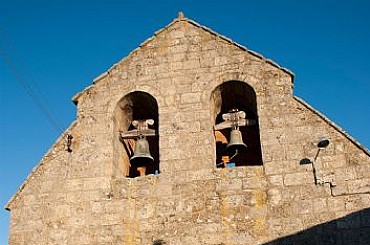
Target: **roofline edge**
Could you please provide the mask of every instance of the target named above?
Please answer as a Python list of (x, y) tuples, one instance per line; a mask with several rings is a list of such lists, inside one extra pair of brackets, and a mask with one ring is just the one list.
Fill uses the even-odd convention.
[(370, 151), (363, 145), (359, 142), (353, 137), (343, 129), (332, 121), (327, 117), (323, 114), (314, 108), (302, 99), (297, 96), (294, 95), (293, 98), (307, 108), (317, 115), (335, 129), (342, 134), (353, 143), (367, 155), (370, 156)]
[(50, 153), (54, 148), (55, 145), (62, 140), (63, 136), (64, 134), (65, 136), (65, 132), (71, 131), (76, 125), (77, 124), (77, 120), (76, 120), (71, 123), (71, 124), (56, 140), (54, 144), (52, 146), (44, 155), (39, 162), (31, 171), (22, 183), (20, 187), (17, 190), (10, 198), (7, 202), (4, 207), (5, 210), (10, 211), (11, 211), (11, 208), (10, 207), (13, 202), (25, 187), (32, 175), (43, 165), (44, 165), (45, 161), (43, 161)]

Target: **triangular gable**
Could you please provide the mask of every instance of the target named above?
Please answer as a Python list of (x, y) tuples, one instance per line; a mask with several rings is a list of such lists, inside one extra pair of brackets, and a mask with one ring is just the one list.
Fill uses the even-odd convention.
[[(215, 36), (220, 39), (229, 43), (244, 51), (245, 51), (254, 56), (257, 57), (265, 62), (270, 64), (277, 68), (282, 70), (287, 73), (294, 78), (294, 73), (287, 69), (280, 66), (273, 61), (264, 57), (260, 54), (247, 48), (220, 34), (200, 24), (193, 20), (187, 18), (180, 12), (177, 18), (175, 19), (163, 28), (155, 32), (153, 36), (147, 39), (143, 42), (135, 49), (130, 52), (127, 56), (112, 66), (105, 72), (100, 75), (93, 80), (93, 84), (77, 94), (71, 99), (76, 105), (81, 95), (82, 95), (93, 87), (97, 83), (101, 80), (106, 76), (118, 65), (124, 61), (130, 58), (132, 55), (143, 47), (147, 45), (158, 36), (158, 35), (167, 30), (172, 26), (179, 22), (185, 22), (196, 27), (201, 29)], [(9, 210), (11, 204), (23, 190), (29, 181), (32, 177), (45, 162), (48, 156), (55, 146), (57, 144), (62, 140), (62, 136), (61, 136), (45, 155), (41, 160), (39, 164), (33, 169), (17, 191), (11, 198), (4, 208)], [(67, 131), (71, 130), (75, 124), (74, 122)]]
[(155, 32), (153, 36), (147, 39), (143, 42), (135, 49), (130, 52), (127, 56), (116, 63), (112, 66), (105, 72), (96, 77), (93, 81), (93, 85), (88, 87), (82, 91), (76, 94), (72, 99), (72, 100), (76, 105), (80, 96), (90, 89), (95, 84), (104, 78), (118, 65), (124, 61), (128, 59), (136, 52), (156, 38), (156, 36), (168, 29), (175, 24), (179, 22), (185, 22), (203, 30), (235, 46), (242, 50), (247, 52), (252, 55), (277, 68), (283, 71), (288, 74), (292, 77), (292, 83), (294, 80), (294, 73), (288, 69), (283, 67), (279, 65), (275, 62), (250, 49), (214, 31), (207, 27), (202, 25), (191, 19), (185, 18), (181, 11), (176, 19), (175, 19), (163, 28)]

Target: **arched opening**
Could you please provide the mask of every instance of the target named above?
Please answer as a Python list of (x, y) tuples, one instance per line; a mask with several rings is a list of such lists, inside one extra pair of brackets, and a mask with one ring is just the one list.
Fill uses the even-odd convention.
[[(255, 165), (262, 165), (262, 158), (258, 120), (256, 95), (254, 89), (246, 83), (238, 81), (228, 81), (220, 85), (213, 91), (211, 99), (212, 108), (212, 112), (215, 128), (214, 128), (216, 144), (216, 167)], [(231, 127), (218, 129), (217, 125), (225, 121), (223, 114), (229, 113), (236, 109), (245, 112), (246, 125), (237, 128), (241, 132), (242, 140), (247, 146), (245, 150), (236, 154), (228, 151), (226, 148), (230, 142)]]
[(143, 171), (142, 166), (135, 165), (131, 160), (134, 155), (135, 145), (139, 136), (137, 125), (132, 123), (136, 121), (144, 121), (149, 119), (153, 119), (154, 123), (146, 126), (155, 134), (150, 136), (143, 134), (149, 144), (150, 155), (153, 157), (154, 161), (145, 165), (144, 173), (145, 175), (159, 173), (159, 147), (158, 124), (158, 107), (157, 102), (153, 96), (145, 92), (135, 91), (124, 96), (117, 104), (114, 113), (114, 131), (115, 135), (114, 140), (115, 168), (121, 176), (134, 177), (141, 176), (140, 172)]

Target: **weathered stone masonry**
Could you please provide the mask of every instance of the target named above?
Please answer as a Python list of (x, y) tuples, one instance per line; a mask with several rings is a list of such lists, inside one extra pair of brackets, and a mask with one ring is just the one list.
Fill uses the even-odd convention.
[[(74, 97), (78, 112), (77, 119), (66, 132), (74, 136), (71, 154), (65, 151), (65, 141), (60, 137), (5, 207), (12, 212), (9, 244), (151, 244), (160, 239), (169, 244), (370, 244), (370, 152), (324, 116), (293, 95), (293, 74), (275, 63), (187, 18), (180, 16), (95, 80), (93, 84)], [(256, 96), (262, 165), (248, 165), (231, 168), (216, 168), (215, 138), (213, 129), (219, 101), (213, 99), (215, 88), (231, 80), (252, 87)], [(130, 117), (117, 113), (119, 101), (134, 92), (143, 92), (154, 98), (157, 105), (158, 159), (160, 174), (127, 179), (127, 158), (118, 138), (118, 129), (130, 125)], [(316, 162), (317, 175), (328, 183), (315, 186), (311, 164), (301, 165), (300, 159), (315, 157), (317, 140), (326, 135), (330, 140), (329, 146), (321, 152)]]

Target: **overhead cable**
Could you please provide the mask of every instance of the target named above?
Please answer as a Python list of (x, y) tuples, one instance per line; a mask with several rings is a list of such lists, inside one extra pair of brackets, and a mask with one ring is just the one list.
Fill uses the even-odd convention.
[[(59, 125), (61, 125), (55, 114), (52, 110), (47, 104), (45, 99), (42, 95), (41, 92), (31, 86), (31, 85), (26, 78), (22, 73), (19, 67), (23, 67), (21, 65), (17, 66), (14, 61), (11, 57), (9, 50), (13, 50), (15, 54), (14, 48), (6, 34), (4, 30), (0, 27), (0, 32), (1, 36), (0, 41), (3, 40), (3, 44), (1, 41), (0, 44), (0, 53), (3, 57), (5, 61), (8, 65), (11, 71), (13, 72), (21, 86), (29, 97), (30, 97), (36, 106), (46, 118), (48, 121), (58, 133), (62, 135), (63, 138), (67, 139), (67, 135), (63, 135), (63, 128)], [(7, 45), (9, 52), (5, 48)]]

